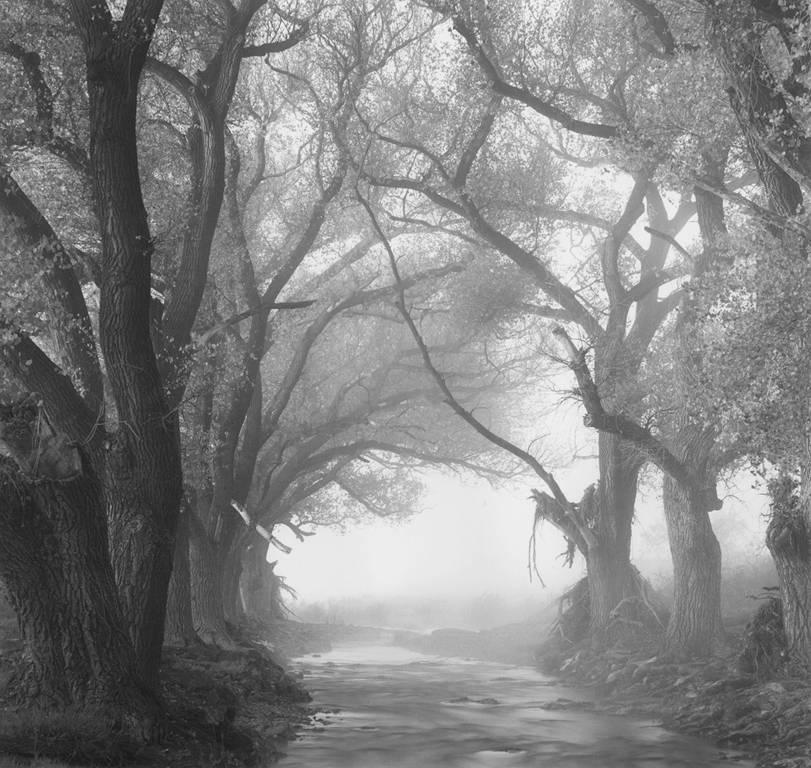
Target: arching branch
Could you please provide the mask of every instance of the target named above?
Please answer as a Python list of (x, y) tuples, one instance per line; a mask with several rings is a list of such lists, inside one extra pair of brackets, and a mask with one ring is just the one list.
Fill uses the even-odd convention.
[(405, 322), (421, 354), (426, 369), (433, 378), (444, 397), (447, 405), (479, 434), (493, 444), (520, 459), (540, 477), (552, 492), (555, 498), (573, 521), (589, 546), (594, 545), (595, 541), (592, 532), (578, 522), (576, 510), (566, 497), (553, 475), (533, 455), (492, 431), (476, 418), (473, 413), (461, 405), (448, 386), (445, 379), (433, 363), (428, 348), (406, 306), (405, 289), (390, 242), (381, 228), (368, 202), (358, 193), (358, 199), (366, 211), (375, 230), (388, 255), (391, 270), (398, 288), (397, 307)]

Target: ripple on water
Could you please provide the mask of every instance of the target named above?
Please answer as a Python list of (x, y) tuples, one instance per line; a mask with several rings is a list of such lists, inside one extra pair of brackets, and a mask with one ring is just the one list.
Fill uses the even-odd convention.
[(531, 668), (430, 657), (400, 648), (346, 645), (319, 657), (300, 660), (308, 669), (307, 684), (314, 693), (315, 704), (325, 710), (338, 710), (318, 732), (305, 731), (303, 737), (288, 746), (288, 756), (279, 763), (279, 768), (543, 768), (738, 768), (751, 764), (722, 757), (717, 750), (703, 741), (675, 735), (649, 722), (579, 710), (551, 711), (543, 707), (564, 695), (578, 696)]

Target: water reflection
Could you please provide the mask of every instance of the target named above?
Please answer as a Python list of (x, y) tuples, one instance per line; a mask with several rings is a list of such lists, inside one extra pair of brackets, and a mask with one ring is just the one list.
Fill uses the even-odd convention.
[(493, 663), (431, 657), (392, 646), (345, 645), (321, 656), (302, 657), (297, 667), (305, 672), (305, 683), (323, 713), (301, 739), (288, 745), (288, 756), (279, 763), (280, 768), (467, 768), (482, 767), (551, 768), (708, 768), (712, 766), (749, 766), (705, 742), (671, 733), (651, 723), (630, 718), (581, 712), (543, 709), (544, 705), (561, 697), (575, 698), (571, 690), (562, 688), (533, 669)]

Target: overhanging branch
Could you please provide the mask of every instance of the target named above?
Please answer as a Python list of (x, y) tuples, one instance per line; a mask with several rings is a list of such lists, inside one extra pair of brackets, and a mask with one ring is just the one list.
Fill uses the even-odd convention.
[(358, 192), (357, 197), (370, 219), (372, 225), (387, 253), (392, 273), (399, 288), (396, 305), (419, 349), (426, 369), (433, 378), (444, 397), (447, 405), (464, 421), (489, 442), (519, 458), (536, 473), (553, 493), (555, 499), (570, 517), (588, 546), (594, 546), (596, 542), (592, 532), (578, 520), (576, 509), (566, 497), (552, 474), (531, 454), (492, 431), (482, 423), (455, 398), (443, 376), (433, 364), (429, 351), (405, 304), (405, 289), (390, 242), (381, 228), (374, 213), (366, 200)]
[(680, 460), (648, 429), (622, 414), (613, 414), (605, 411), (597, 386), (593, 379), (587, 363), (585, 350), (578, 349), (563, 328), (557, 327), (551, 332), (558, 338), (566, 353), (569, 362), (569, 366), (574, 373), (578, 384), (578, 393), (586, 410), (585, 425), (601, 431), (619, 436), (634, 445), (654, 464), (670, 476), (692, 496), (699, 501), (706, 510), (720, 509), (722, 504), (717, 495), (716, 487), (708, 488), (702, 487), (696, 480), (685, 464)]

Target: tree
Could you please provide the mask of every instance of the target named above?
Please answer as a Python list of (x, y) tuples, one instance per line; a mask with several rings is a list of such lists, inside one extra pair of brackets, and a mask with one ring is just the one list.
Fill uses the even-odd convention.
[[(707, 334), (717, 352), (713, 359), (730, 380), (711, 379), (716, 386), (715, 408), (722, 413), (727, 433), (743, 440), (749, 454), (767, 475), (773, 505), (766, 540), (778, 571), (788, 644), (793, 659), (803, 667), (811, 664), (811, 576), (808, 560), (811, 511), (806, 500), (808, 449), (806, 430), (808, 362), (803, 338), (809, 312), (804, 297), (809, 232), (804, 217), (804, 186), (809, 181), (808, 138), (801, 117), (808, 109), (808, 92), (803, 77), (806, 55), (803, 31), (808, 9), (796, 3), (776, 4), (745, 1), (708, 5), (708, 38), (729, 81), (729, 100), (770, 207), (766, 208), (747, 200), (739, 201), (753, 216), (749, 241), (742, 247), (728, 292), (717, 299), (715, 317), (708, 318)], [(731, 321), (720, 333), (717, 318)]]
[[(629, 112), (631, 86), (642, 87), (656, 65), (651, 56), (627, 37), (606, 37), (605, 25), (609, 19), (613, 30), (628, 19), (623, 11), (603, 10), (593, 26), (569, 7), (561, 15), (560, 27), (569, 23), (576, 30), (565, 42), (575, 47), (592, 34), (606, 45), (590, 43), (582, 57), (569, 48), (556, 59), (544, 54), (563, 45), (556, 26), (542, 13), (491, 6), (488, 11), (465, 3), (443, 6), (464, 46), (452, 49), (458, 65), (450, 64), (447, 57), (436, 63), (430, 44), (424, 51), (407, 93), (420, 93), (419, 109), (431, 118), (419, 124), (409, 115), (412, 101), (364, 115), (371, 146), (382, 148), (364, 153), (361, 168), (370, 185), (403, 192), (401, 200), (391, 202), (436, 227), (465, 231), (518, 266), (541, 295), (532, 310), (545, 319), (568, 323), (595, 351), (595, 378), (609, 408), (634, 413), (640, 409), (635, 383), (648, 346), (667, 314), (679, 304), (680, 292), (659, 293), (675, 275), (664, 267), (671, 253), (670, 242), (692, 216), (695, 208), (687, 197), (672, 216), (663, 202), (655, 174), (659, 161), (655, 152), (629, 155), (644, 115)], [(549, 516), (582, 551), (589, 565), (592, 629), (597, 635), (608, 629), (614, 608), (635, 592), (636, 578), (629, 561), (631, 529), (638, 473), (646, 458), (623, 436), (604, 432), (599, 436), (600, 479), (597, 485), (598, 502), (589, 506), (596, 519), (577, 521), (578, 505), (559, 497)], [(583, 209), (570, 202), (577, 175), (561, 159), (579, 166), (599, 163), (584, 158), (592, 139), (623, 141), (615, 161), (630, 172), (631, 182), (619, 209), (589, 196)], [(566, 266), (551, 257), (565, 236), (566, 230), (593, 238), (595, 246), (572, 281), (564, 278)], [(470, 92), (462, 118), (423, 84), (442, 77), (458, 87), (451, 99)], [(665, 234), (644, 247), (631, 231), (646, 212), (651, 227)], [(592, 57), (597, 77), (585, 83), (579, 75), (576, 62)], [(509, 37), (516, 28), (528, 30), (519, 45)], [(567, 130), (575, 138), (556, 142), (558, 127)], [(519, 26), (506, 20), (514, 13), (525, 14)], [(433, 44), (446, 43), (447, 32), (442, 28)], [(438, 120), (448, 127), (439, 135), (434, 128)], [(395, 147), (396, 154), (383, 155), (382, 146)], [(477, 66), (466, 65), (465, 48)], [(511, 73), (522, 82), (512, 85)]]
[[(129, 2), (121, 19), (115, 23), (106, 5), (96, 8), (77, 2), (68, 8), (85, 53), (90, 123), (94, 138), (89, 157), (102, 244), (99, 304), (99, 339), (119, 423), (127, 425), (106, 438), (96, 426), (103, 407), (100, 372), (87, 308), (66, 248), (6, 170), (3, 176), (3, 212), (22, 244), (50, 263), (54, 312), (71, 320), (64, 343), (79, 389), (23, 330), (6, 324), (10, 336), (3, 348), (4, 363), (28, 390), (40, 392), (55, 432), (80, 445), (84, 444), (105, 484), (83, 483), (86, 492), (95, 490), (97, 510), (107, 506), (112, 519), (128, 519), (133, 526), (127, 566), (140, 589), (123, 591), (127, 623), (112, 632), (130, 631), (134, 646), (138, 678), (153, 688), (156, 681), (163, 621), (163, 602), (172, 559), (159, 542), (171, 540), (180, 488), (179, 452), (176, 432), (167, 413), (157, 361), (150, 343), (150, 236), (139, 183), (135, 129), (138, 82), (161, 7), (159, 2)], [(95, 677), (91, 657), (70, 668), (72, 700), (82, 705), (88, 699), (88, 686), (80, 680)], [(95, 540), (98, 544), (98, 520), (88, 515), (88, 534), (96, 526)], [(91, 619), (86, 609), (72, 620), (83, 625)], [(61, 638), (41, 636), (38, 645), (51, 646)], [(80, 552), (74, 550), (72, 567), (81, 573)], [(45, 680), (40, 689), (59, 686), (58, 680)], [(119, 651), (112, 645), (99, 650), (109, 656)], [(105, 615), (114, 618), (118, 610), (110, 605)], [(18, 574), (20, 584), (37, 575)], [(50, 513), (68, 501), (62, 497)], [(139, 545), (138, 533), (150, 534)]]
[[(255, 130), (251, 175), (240, 184), (241, 151), (236, 133), (231, 144), (226, 220), (221, 232), (221, 244), (239, 264), (239, 280), (229, 287), (228, 264), (221, 264), (223, 282), (211, 282), (209, 327), (200, 330), (205, 362), (196, 373), (197, 407), (186, 409), (190, 442), (188, 484), (192, 613), (197, 633), (207, 641), (228, 645), (222, 578), (233, 594), (239, 554), (231, 554), (241, 523), (233, 508), (245, 505), (262, 445), (273, 431), (297, 383), (311, 347), (325, 327), (341, 313), (381, 298), (386, 289), (363, 291), (356, 288), (313, 317), (281, 378), (260, 377), (262, 363), (289, 340), (278, 340), (277, 317), (270, 321), (273, 308), (305, 307), (314, 302), (278, 303), (278, 296), (294, 283), (303, 260), (314, 251), (326, 255), (325, 239), (333, 249), (341, 249), (347, 235), (340, 220), (328, 223), (326, 238), (322, 233), (330, 206), (338, 202), (347, 170), (345, 148), (355, 105), (368, 79), (391, 53), (385, 46), (376, 46), (378, 29), (388, 29), (390, 8), (383, 6), (367, 16), (358, 5), (323, 13), (313, 33), (325, 44), (322, 56), (292, 58), (285, 68), (275, 68), (282, 84), (268, 97), (267, 86), (255, 83), (255, 104), (247, 97), (242, 105), (246, 115), (240, 131)], [(267, 137), (273, 119), (287, 132), (296, 120), (303, 137), (296, 160), (284, 146), (280, 163), (292, 162), (292, 168), (278, 173), (271, 173)], [(248, 230), (268, 228), (261, 218), (249, 228), (245, 217), (259, 208), (251, 198), (262, 200), (262, 215), (279, 229), (272, 238), (249, 237)], [(351, 249), (323, 272), (324, 281), (363, 255), (364, 248)], [(234, 313), (223, 319), (216, 304), (224, 296)], [(315, 278), (307, 287), (306, 295), (323, 289)], [(302, 201), (311, 198), (309, 215), (301, 217)], [(251, 325), (243, 338), (238, 325), (245, 320)], [(292, 101), (287, 91), (294, 87), (300, 96)], [(392, 47), (402, 30), (393, 30)], [(186, 638), (189, 632), (178, 629), (176, 635)], [(255, 248), (269, 253), (253, 254)]]
[[(218, 4), (227, 22), (220, 53), (205, 71), (210, 78), (187, 95), (199, 108), (190, 131), (201, 143), (191, 184), (193, 205), (178, 264), (182, 280), (173, 272), (165, 309), (152, 299), (154, 248), (139, 175), (137, 129), (139, 86), (163, 3), (134, 0), (115, 12), (105, 3), (76, 1), (67, 10), (85, 59), (87, 108), (84, 119), (90, 138), (87, 153), (59, 129), (53, 95), (39, 54), (15, 41), (2, 49), (24, 70), (39, 124), (29, 135), (31, 146), (56, 154), (91, 182), (100, 252), (96, 258), (65, 242), (3, 164), (1, 205), (4, 226), (14, 235), (5, 255), (31, 254), (42, 267), (49, 312), (55, 320), (57, 366), (36, 334), (40, 328), (22, 323), (14, 311), (3, 316), (3, 364), (24, 389), (40, 394), (43, 416), (62, 445), (79, 445), (82, 473), (70, 481), (78, 484), (76, 494), (53, 493), (54, 508), (45, 506), (49, 496), (34, 494), (34, 504), (58, 531), (60, 518), (83, 521), (77, 540), (96, 549), (103, 540), (96, 515), (64, 510), (70, 501), (106, 511), (113, 571), (98, 566), (99, 552), (85, 556), (77, 546), (57, 561), (66, 569), (65, 582), (81, 589), (71, 602), (53, 605), (54, 622), (65, 622), (65, 632), (47, 635), (48, 623), (28, 624), (40, 634), (26, 637), (32, 653), (50, 652), (55, 660), (61, 642), (66, 652), (80, 637), (69, 627), (93, 627), (93, 606), (107, 622), (112, 636), (128, 635), (134, 650), (135, 668), (129, 684), (122, 674), (120, 690), (109, 685), (110, 670), (126, 668), (126, 653), (113, 641), (87, 652), (70, 650), (72, 662), (54, 679), (40, 679), (36, 695), (68, 690), (71, 704), (105, 704), (99, 691), (108, 691), (112, 703), (138, 708), (156, 686), (177, 515), (182, 492), (177, 403), (185, 384), (183, 356), (178, 354), (189, 337), (206, 278), (211, 232), (216, 224), (223, 185), (221, 139), (242, 56), (273, 52), (244, 42), (245, 30), (264, 3)], [(13, 592), (37, 579), (35, 570), (5, 574)], [(21, 472), (16, 484), (25, 489), (30, 468), (23, 452), (9, 450)], [(84, 292), (93, 293), (93, 280), (98, 282), (98, 332), (86, 304)], [(122, 600), (121, 628), (115, 628), (118, 606), (99, 607), (102, 599)], [(19, 407), (7, 409), (6, 435), (21, 412)], [(102, 581), (114, 572), (118, 597)], [(53, 661), (34, 667), (52, 673), (56, 668)], [(93, 492), (100, 495), (92, 506), (83, 498)], [(20, 592), (14, 599), (21, 609), (24, 602)], [(104, 361), (104, 379), (95, 339)], [(8, 513), (15, 515), (25, 495)], [(23, 568), (26, 563), (16, 558), (13, 566)]]

